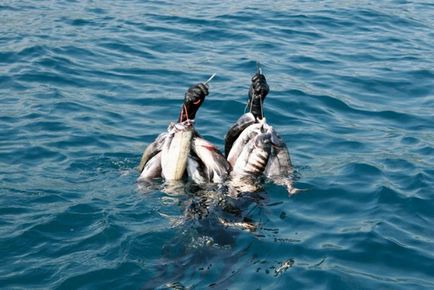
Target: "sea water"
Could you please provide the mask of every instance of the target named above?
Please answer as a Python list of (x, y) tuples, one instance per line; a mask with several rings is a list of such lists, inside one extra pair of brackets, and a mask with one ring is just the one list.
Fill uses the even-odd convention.
[[(429, 1), (252, 1), (1, 1), (0, 11), (0, 289), (434, 289), (434, 4)], [(280, 134), (288, 146), (295, 169), (295, 186), (303, 191), (290, 197), (282, 186), (266, 183), (263, 191), (228, 200), (231, 211), (202, 197), (217, 196), (217, 200), (226, 199), (221, 187), (199, 191), (189, 183), (174, 196), (162, 183), (141, 187), (135, 182), (139, 174), (135, 169), (145, 147), (177, 117), (187, 88), (217, 74), (210, 84), (210, 93), (197, 115), (196, 128), (204, 138), (222, 148), (225, 132), (244, 111), (249, 85), (259, 61), (270, 86), (264, 109), (268, 121)], [(222, 219), (232, 219), (234, 226), (222, 225)]]

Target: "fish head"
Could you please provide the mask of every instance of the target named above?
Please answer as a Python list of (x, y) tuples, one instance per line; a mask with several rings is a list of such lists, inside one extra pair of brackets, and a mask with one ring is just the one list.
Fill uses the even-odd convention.
[(270, 151), (272, 143), (271, 136), (271, 134), (269, 133), (261, 133), (263, 134), (258, 134), (255, 138), (255, 147), (257, 148), (261, 148), (268, 152)]
[(279, 134), (271, 127), (270, 128), (268, 131), (269, 131), (271, 135), (271, 142), (273, 146), (278, 147), (284, 147), (286, 146), (285, 143)]
[(192, 120), (188, 119), (188, 120), (182, 122), (176, 123), (173, 127), (172, 131), (174, 132), (187, 131), (193, 131), (194, 124), (195, 124), (194, 120)]

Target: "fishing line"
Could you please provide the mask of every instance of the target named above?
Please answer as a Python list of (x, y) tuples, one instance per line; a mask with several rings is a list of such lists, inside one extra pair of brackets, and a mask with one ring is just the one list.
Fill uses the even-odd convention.
[(205, 85), (213, 79), (216, 75), (216, 73), (214, 73), (208, 80), (204, 82), (204, 86)]

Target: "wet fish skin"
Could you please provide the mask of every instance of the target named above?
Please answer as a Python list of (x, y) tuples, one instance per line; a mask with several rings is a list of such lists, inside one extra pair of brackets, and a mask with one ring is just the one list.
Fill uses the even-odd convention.
[(197, 184), (202, 184), (207, 182), (207, 179), (204, 173), (205, 168), (204, 167), (204, 166), (198, 158), (197, 156), (192, 156), (194, 155), (190, 154), (187, 160), (187, 171), (189, 178), (195, 182)]
[(234, 143), (242, 132), (245, 129), (256, 122), (256, 120), (253, 114), (249, 112), (242, 115), (228, 131), (225, 137), (225, 156), (227, 157)]
[(162, 169), (161, 164), (161, 152), (159, 152), (147, 161), (145, 165), (140, 176), (139, 175), (138, 181), (150, 180), (152, 179), (161, 177), (161, 173)]
[(278, 176), (283, 177), (289, 177), (292, 173), (292, 164), (290, 159), (289, 152), (287, 147), (284, 143), (280, 146), (276, 146), (273, 144), (269, 160), (264, 172), (265, 176), (271, 179)]
[(186, 169), (187, 165), (187, 161), (191, 146), (191, 140), (193, 136), (193, 128), (191, 122), (176, 123), (174, 127), (168, 134), (163, 145), (161, 158), (162, 170), (162, 176), (168, 181), (174, 180), (178, 180), (182, 179)]
[[(261, 120), (259, 123), (255, 123), (250, 125), (242, 131), (238, 138), (235, 141), (227, 157), (228, 162), (233, 166), (235, 165), (237, 159), (248, 142), (264, 130), (264, 126), (266, 123)], [(265, 117), (263, 120), (265, 121)]]
[(140, 163), (138, 167), (138, 171), (141, 172), (143, 171), (146, 164), (150, 159), (160, 152), (167, 136), (167, 132), (163, 132), (151, 143), (146, 147), (142, 155)]
[(241, 153), (235, 164), (235, 165), (231, 174), (233, 176), (244, 176), (248, 175), (255, 176), (260, 176), (264, 171), (268, 161), (271, 149), (271, 133), (261, 133), (257, 135), (257, 136), (250, 140)]
[(230, 165), (219, 150), (212, 144), (204, 139), (199, 137), (194, 137), (192, 144), (192, 150), (198, 157), (203, 164), (205, 168), (204, 175), (208, 182), (212, 182), (219, 183), (225, 181), (228, 176), (231, 169)]
[(271, 138), (272, 146), (270, 155), (269, 160), (264, 172), (264, 175), (275, 183), (275, 184), (285, 186), (287, 189), (289, 194), (294, 194), (298, 192), (298, 189), (294, 188), (293, 183), (293, 168), (288, 149), (285, 143), (275, 130), (271, 128), (270, 132), (272, 136)]

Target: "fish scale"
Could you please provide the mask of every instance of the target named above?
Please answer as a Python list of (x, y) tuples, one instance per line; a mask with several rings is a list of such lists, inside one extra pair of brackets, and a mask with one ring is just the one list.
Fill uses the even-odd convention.
[(233, 144), (231, 149), (227, 157), (228, 162), (233, 166), (234, 166), (238, 157), (248, 142), (261, 132), (262, 124), (258, 123), (254, 123), (245, 128)]
[(185, 172), (187, 165), (187, 161), (191, 146), (191, 140), (193, 136), (193, 131), (191, 126), (186, 126), (182, 125), (174, 128), (174, 132), (169, 133), (169, 136), (167, 137), (163, 146), (161, 161), (162, 163), (162, 176), (167, 180), (180, 180), (183, 176)]
[(253, 175), (257, 176), (263, 173), (267, 163), (271, 148), (270, 140), (271, 136), (269, 133), (261, 133), (254, 138), (250, 140), (245, 148), (244, 148), (236, 162), (233, 170), (232, 175)]

